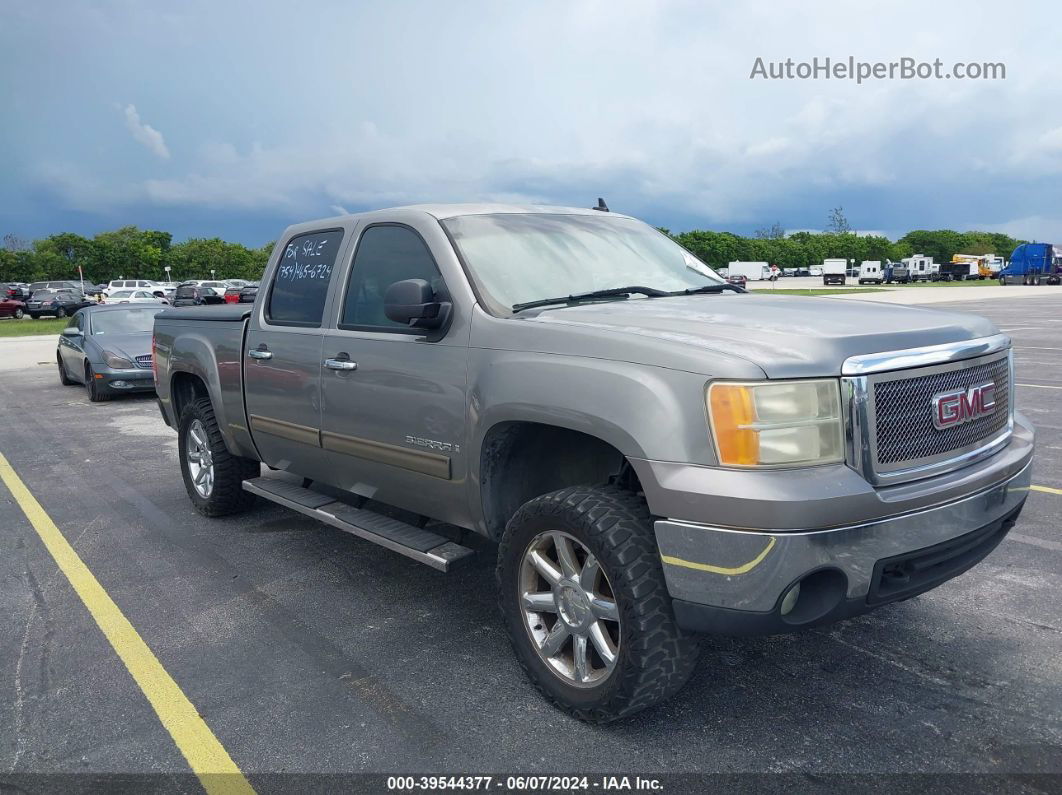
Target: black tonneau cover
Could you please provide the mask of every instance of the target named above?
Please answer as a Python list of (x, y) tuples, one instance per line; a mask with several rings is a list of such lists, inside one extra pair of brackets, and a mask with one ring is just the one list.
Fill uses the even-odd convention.
[(187, 320), (225, 322), (241, 322), (250, 316), (253, 305), (245, 304), (219, 304), (172, 308), (164, 310), (156, 315), (156, 319), (171, 320)]

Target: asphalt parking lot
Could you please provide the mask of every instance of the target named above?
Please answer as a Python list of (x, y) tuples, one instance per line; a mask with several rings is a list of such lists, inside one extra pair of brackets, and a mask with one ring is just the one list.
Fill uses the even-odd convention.
[[(484, 545), (477, 564), (445, 574), (267, 503), (240, 517), (212, 521), (194, 513), (180, 479), (175, 434), (163, 425), (152, 397), (90, 405), (82, 388), (60, 386), (53, 364), (2, 373), (0, 451), (257, 789), (279, 788), (271, 774), (424, 773), (795, 773), (810, 777), (838, 773), (988, 773), (1006, 776), (1062, 772), (1062, 417), (1062, 293), (1033, 301), (998, 299), (945, 305), (986, 315), (1015, 339), (1018, 407), (1038, 426), (1034, 489), (1016, 529), (984, 563), (935, 591), (834, 626), (770, 639), (705, 639), (699, 667), (688, 687), (668, 704), (604, 728), (580, 723), (553, 709), (534, 692), (512, 654), (495, 608), (491, 549)], [(0, 779), (11, 774), (188, 774), (188, 764), (7, 489), (0, 486), (0, 610), (11, 619), (0, 624), (0, 680), (9, 694), (0, 707)], [(998, 779), (999, 791), (1038, 787), (1021, 779)]]

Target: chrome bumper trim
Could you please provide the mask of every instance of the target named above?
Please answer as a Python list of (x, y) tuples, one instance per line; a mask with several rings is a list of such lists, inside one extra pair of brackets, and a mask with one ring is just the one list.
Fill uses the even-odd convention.
[(1031, 465), (1026, 465), (1021, 471), (1001, 483), (949, 503), (862, 524), (829, 529), (776, 532), (731, 529), (671, 520), (658, 520), (654, 526), (670, 594), (673, 598), (725, 608), (760, 612), (773, 610), (784, 591), (794, 582), (817, 568), (840, 569), (847, 579), (847, 598), (864, 598), (868, 593), (876, 561), (948, 541), (997, 521), (1021, 505), (1027, 497), (1031, 480)]

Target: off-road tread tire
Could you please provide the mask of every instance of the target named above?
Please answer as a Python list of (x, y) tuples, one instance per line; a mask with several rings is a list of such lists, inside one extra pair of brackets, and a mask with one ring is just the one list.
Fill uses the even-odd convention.
[[(576, 486), (540, 496), (523, 505), (509, 521), (500, 542), (496, 572), (502, 616), (520, 664), (543, 697), (562, 710), (585, 722), (604, 723), (623, 718), (667, 700), (684, 686), (695, 667), (699, 650), (698, 637), (684, 632), (676, 625), (648, 508), (642, 497), (614, 486), (602, 487)], [(596, 703), (582, 705), (569, 702), (563, 690), (575, 690), (544, 668), (524, 627), (520, 605), (515, 597), (517, 572), (523, 552), (532, 537), (548, 528), (547, 524), (564, 525), (565, 531), (580, 539), (599, 560), (608, 576), (621, 613), (621, 648), (616, 670), (602, 686)]]
[[(188, 495), (197, 511), (206, 517), (217, 517), (244, 512), (255, 504), (256, 496), (242, 489), (242, 481), (260, 476), (261, 469), (258, 461), (233, 455), (225, 445), (209, 398), (200, 398), (188, 404), (182, 412), (178, 425), (178, 449), (182, 476)], [(214, 468), (214, 486), (210, 496), (204, 500), (196, 491), (186, 466), (185, 453), (185, 441), (189, 426), (194, 419), (199, 419), (203, 424), (208, 435)]]

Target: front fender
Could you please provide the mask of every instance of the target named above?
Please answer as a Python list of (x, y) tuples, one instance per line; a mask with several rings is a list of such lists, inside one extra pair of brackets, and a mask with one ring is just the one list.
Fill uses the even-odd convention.
[(471, 348), (469, 372), (469, 421), (470, 467), (471, 505), (474, 516), (480, 513), (481, 452), (490, 429), (506, 422), (531, 422), (570, 429), (601, 439), (629, 458), (699, 463), (709, 465), (717, 463), (709, 439), (704, 398), (705, 376), (678, 370), (587, 357)]

